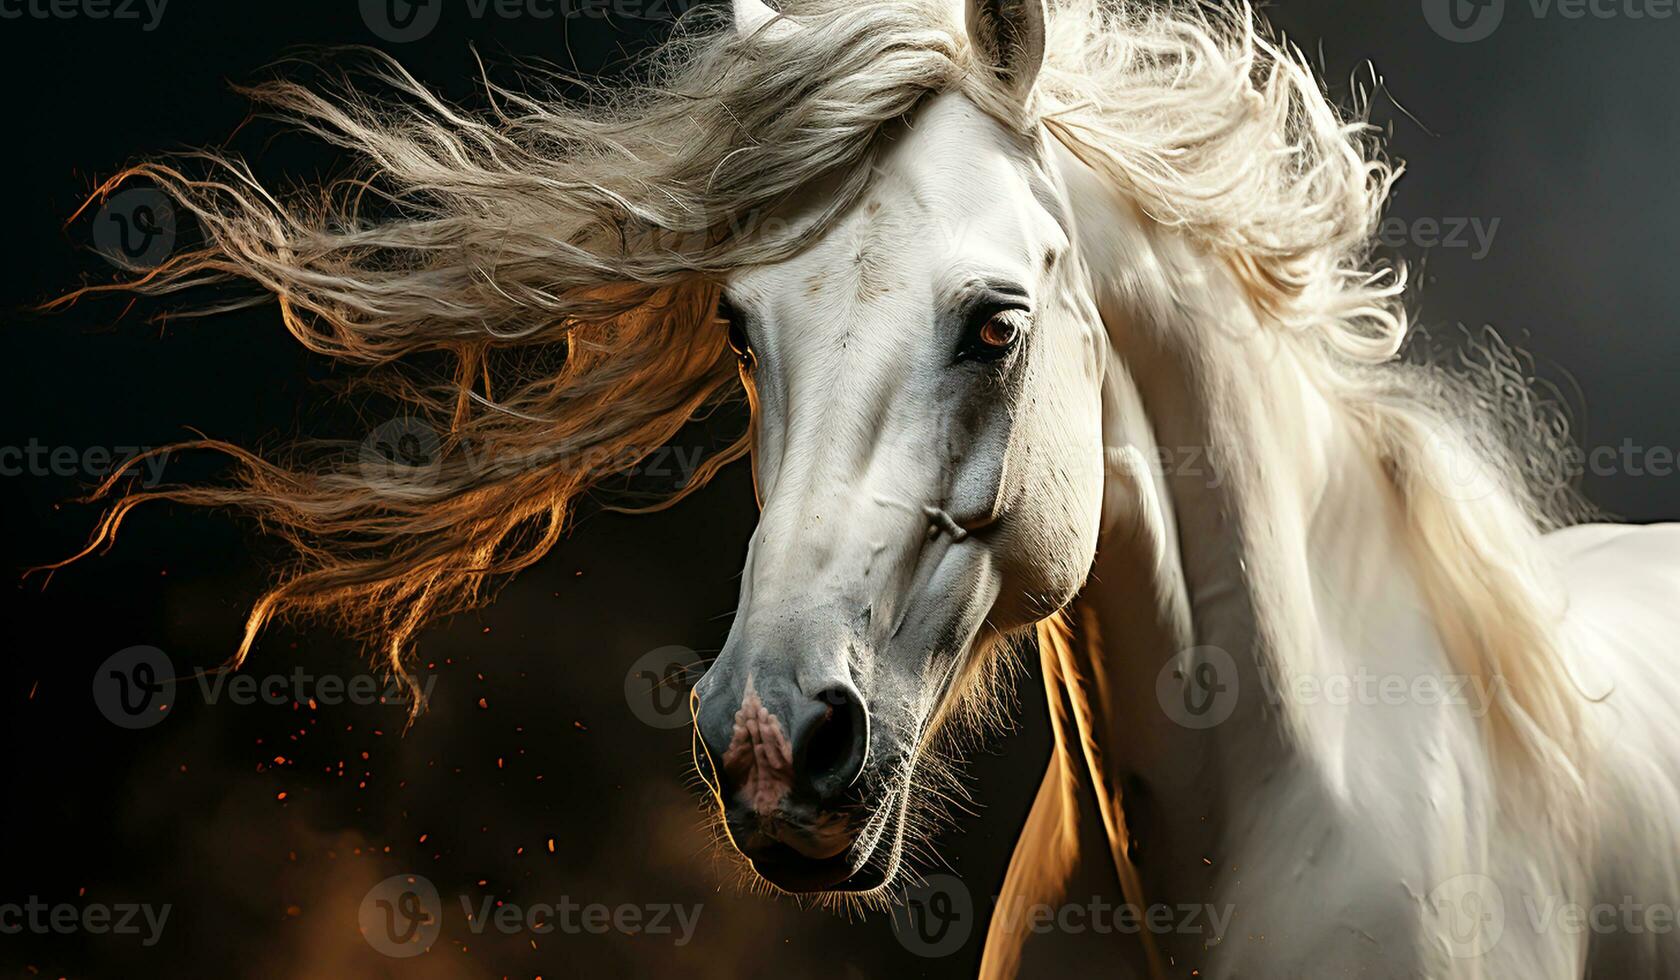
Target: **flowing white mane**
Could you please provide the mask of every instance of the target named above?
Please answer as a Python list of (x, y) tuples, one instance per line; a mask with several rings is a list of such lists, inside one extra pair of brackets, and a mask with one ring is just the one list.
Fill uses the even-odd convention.
[[(1042, 112), (1045, 125), (1155, 221), (1178, 230), (1231, 268), (1262, 328), (1289, 346), (1319, 388), (1357, 420), (1361, 437), (1390, 474), (1413, 536), (1419, 576), (1451, 655), (1499, 694), (1491, 719), (1496, 743), (1511, 753), (1514, 777), (1578, 800), (1576, 758), (1581, 696), (1557, 647), (1561, 609), (1539, 546), (1540, 532), (1574, 520), (1581, 509), (1561, 472), (1566, 434), (1561, 415), (1536, 397), (1522, 358), (1491, 335), (1472, 345), (1456, 373), (1399, 358), (1407, 333), (1404, 271), (1373, 260), (1374, 232), (1399, 169), (1386, 162), (1365, 120), (1332, 107), (1302, 55), (1267, 36), (1247, 9), (1219, 15), (1197, 6), (1120, 10), (1102, 4), (1070, 3), (1052, 9)], [(1262, 627), (1280, 673), (1311, 667), (1312, 619), (1307, 582), (1263, 590)], [(1233, 477), (1252, 484), (1238, 495), (1266, 506), (1266, 472), (1290, 468), (1289, 445), (1271, 447), (1253, 432), (1214, 431), (1214, 448)], [(1266, 577), (1288, 578), (1291, 562), (1267, 548), (1292, 548), (1292, 542), (1250, 541)], [(1441, 492), (1470, 469), (1481, 483), (1473, 492)], [(1225, 341), (1216, 325), (1208, 330), (1204, 357), (1219, 358)], [(1232, 395), (1253, 399), (1246, 410), (1260, 414), (1265, 393)]]

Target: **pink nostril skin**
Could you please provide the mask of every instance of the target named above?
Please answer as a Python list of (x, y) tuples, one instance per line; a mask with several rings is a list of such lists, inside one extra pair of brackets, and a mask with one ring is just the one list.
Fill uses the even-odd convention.
[(741, 707), (735, 715), (731, 740), (723, 755), (722, 766), (728, 781), (737, 786), (744, 801), (763, 818), (772, 818), (781, 802), (791, 790), (793, 785), (792, 750), (779, 720), (766, 708), (749, 678)]

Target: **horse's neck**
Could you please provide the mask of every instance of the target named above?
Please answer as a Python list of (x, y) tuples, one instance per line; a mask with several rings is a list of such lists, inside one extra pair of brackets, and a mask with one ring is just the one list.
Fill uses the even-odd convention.
[[(1380, 779), (1389, 773), (1351, 774), (1344, 762), (1356, 746), (1400, 735), (1378, 728), (1409, 723), (1406, 713), (1361, 712), (1360, 695), (1303, 700), (1286, 693), (1300, 677), (1360, 684), (1369, 676), (1411, 676), (1439, 668), (1446, 661), (1413, 578), (1405, 537), (1388, 480), (1338, 407), (1314, 385), (1289, 348), (1260, 333), (1236, 284), (1168, 233), (1118, 212), (1080, 243), (1114, 348), (1104, 406), (1110, 468), (1104, 530), (1090, 583), (1081, 600), (1072, 662), (1047, 665), (1088, 721), (1066, 738), (1096, 746), (1088, 765), (1098, 795), (1115, 798), (1135, 839), (1146, 886), (1156, 869), (1171, 866), (1177, 900), (1212, 897), (1235, 835), (1252, 834), (1267, 801), (1281, 791), (1310, 798), (1345, 797), (1348, 779)], [(1169, 663), (1189, 648), (1213, 649), (1215, 673), (1174, 680)], [(1191, 706), (1166, 704), (1175, 689), (1170, 682), (1214, 687), (1189, 693), (1206, 716), (1185, 715)], [(1123, 207), (1110, 199), (1080, 204), (1081, 227), (1091, 227), (1102, 206)], [(1164, 273), (1171, 287), (1136, 278)]]
[[(1338, 770), (1330, 756), (1343, 748), (1374, 679), (1439, 671), (1446, 662), (1410, 566), (1408, 544), (1385, 474), (1338, 423), (1328, 423), (1322, 444), (1301, 451), (1318, 459), (1310, 484), (1264, 475), (1265, 487), (1225, 469), (1220, 442), (1233, 437), (1263, 441), (1265, 429), (1291, 431), (1291, 425), (1260, 414), (1291, 381), (1274, 377), (1267, 398), (1256, 398), (1242, 431), (1210, 436), (1197, 409), (1179, 402), (1196, 384), (1160, 363), (1118, 375), (1120, 387), (1136, 387), (1135, 403), (1177, 411), (1110, 446), (1109, 520), (1078, 612), (1078, 669), (1089, 675), (1093, 715), (1113, 774), (1145, 790), (1164, 811), (1212, 818), (1217, 810), (1247, 807), (1253, 791), (1286, 767), (1311, 767), (1322, 777)], [(1178, 678), (1173, 669), (1207, 662), (1212, 672)], [(1281, 455), (1272, 466), (1296, 467), (1300, 456)], [(1215, 834), (1221, 821), (1210, 818), (1199, 825)]]

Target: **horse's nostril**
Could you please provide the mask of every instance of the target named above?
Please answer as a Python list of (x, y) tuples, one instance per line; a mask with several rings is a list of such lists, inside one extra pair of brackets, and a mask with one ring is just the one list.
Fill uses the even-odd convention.
[(821, 800), (830, 801), (850, 787), (862, 770), (867, 752), (868, 734), (867, 714), (859, 698), (848, 687), (835, 687), (824, 691), (817, 699), (824, 708), (804, 734), (800, 765), (806, 782)]

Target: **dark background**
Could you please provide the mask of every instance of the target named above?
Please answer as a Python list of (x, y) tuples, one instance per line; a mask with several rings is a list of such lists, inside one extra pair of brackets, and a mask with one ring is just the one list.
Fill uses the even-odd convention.
[[(487, 609), (431, 631), (421, 650), (437, 679), (430, 709), (406, 734), (401, 706), (208, 704), (190, 679), (162, 722), (135, 732), (107, 722), (89, 693), (98, 664), (139, 643), (164, 649), (183, 678), (224, 660), (276, 551), (235, 519), (165, 507), (136, 513), (113, 554), (5, 591), (4, 751), (0, 902), (169, 903), (174, 910), (156, 947), (131, 936), (0, 934), (0, 968), (45, 976), (548, 976), (646, 974), (765, 977), (972, 976), (985, 923), (949, 956), (912, 956), (883, 914), (859, 919), (750, 893), (711, 847), (699, 798), (687, 784), (688, 733), (643, 723), (627, 701), (624, 679), (640, 656), (668, 645), (713, 651), (725, 634), (753, 509), (749, 477), (739, 464), (683, 505), (637, 519), (589, 510), (570, 540)], [(1679, 446), (1676, 221), (1680, 213), (1680, 115), (1673, 94), (1680, 19), (1538, 15), (1526, 0), (1512, 0), (1490, 38), (1455, 44), (1432, 31), (1417, 1), (1290, 0), (1270, 8), (1271, 19), (1320, 58), (1340, 100), (1367, 58), (1386, 79), (1374, 113), (1408, 166), (1387, 238), (1415, 266), (1419, 321), (1437, 331), (1490, 323), (1528, 349), (1570, 402), (1585, 446), (1634, 449), (1585, 477), (1593, 501), (1632, 521), (1680, 515), (1680, 483), (1661, 451)], [(172, 0), (153, 31), (134, 21), (30, 15), (0, 19), (0, 90), (5, 93), (4, 371), (0, 447), (161, 446), (192, 427), (265, 447), (299, 432), (360, 437), (380, 421), (330, 396), (331, 371), (305, 357), (280, 328), (273, 308), (160, 326), (119, 302), (87, 303), (59, 317), (35, 317), (27, 306), (108, 269), (89, 249), (88, 221), (63, 225), (96, 181), (137, 156), (226, 140), (248, 113), (227, 84), (251, 79), (294, 44), (378, 43), (449, 95), (470, 99), (476, 70), (468, 42), (493, 60), (536, 55), (585, 72), (602, 72), (669, 28), (668, 5), (620, 3), (620, 16), (578, 1), (567, 18), (470, 16), (466, 0), (443, 0), (440, 24), (422, 40), (394, 44), (371, 31), (356, 5)], [(1019, 731), (995, 741), (974, 763), (977, 810), (945, 839), (942, 853), (975, 896), (993, 895), (1048, 752), (1034, 673), (1022, 680)], [(460, 894), (519, 903), (704, 904), (693, 941), (678, 947), (666, 936), (471, 933), (459, 910)], [(92, 466), (47, 464), (2, 476), (6, 577), (79, 546), (95, 512), (66, 502), (99, 476)], [(358, 935), (357, 906), (374, 882), (404, 871), (426, 876), (445, 896), (443, 939), (417, 960), (382, 957)], [(254, 653), (248, 673), (363, 674), (351, 646), (321, 629), (269, 632)], [(339, 163), (317, 146), (267, 131), (238, 143), (269, 177), (319, 178)], [(1473, 234), (1460, 246), (1435, 237), (1470, 219), (1495, 230), (1485, 254)], [(212, 475), (209, 463), (184, 459), (175, 474)]]

